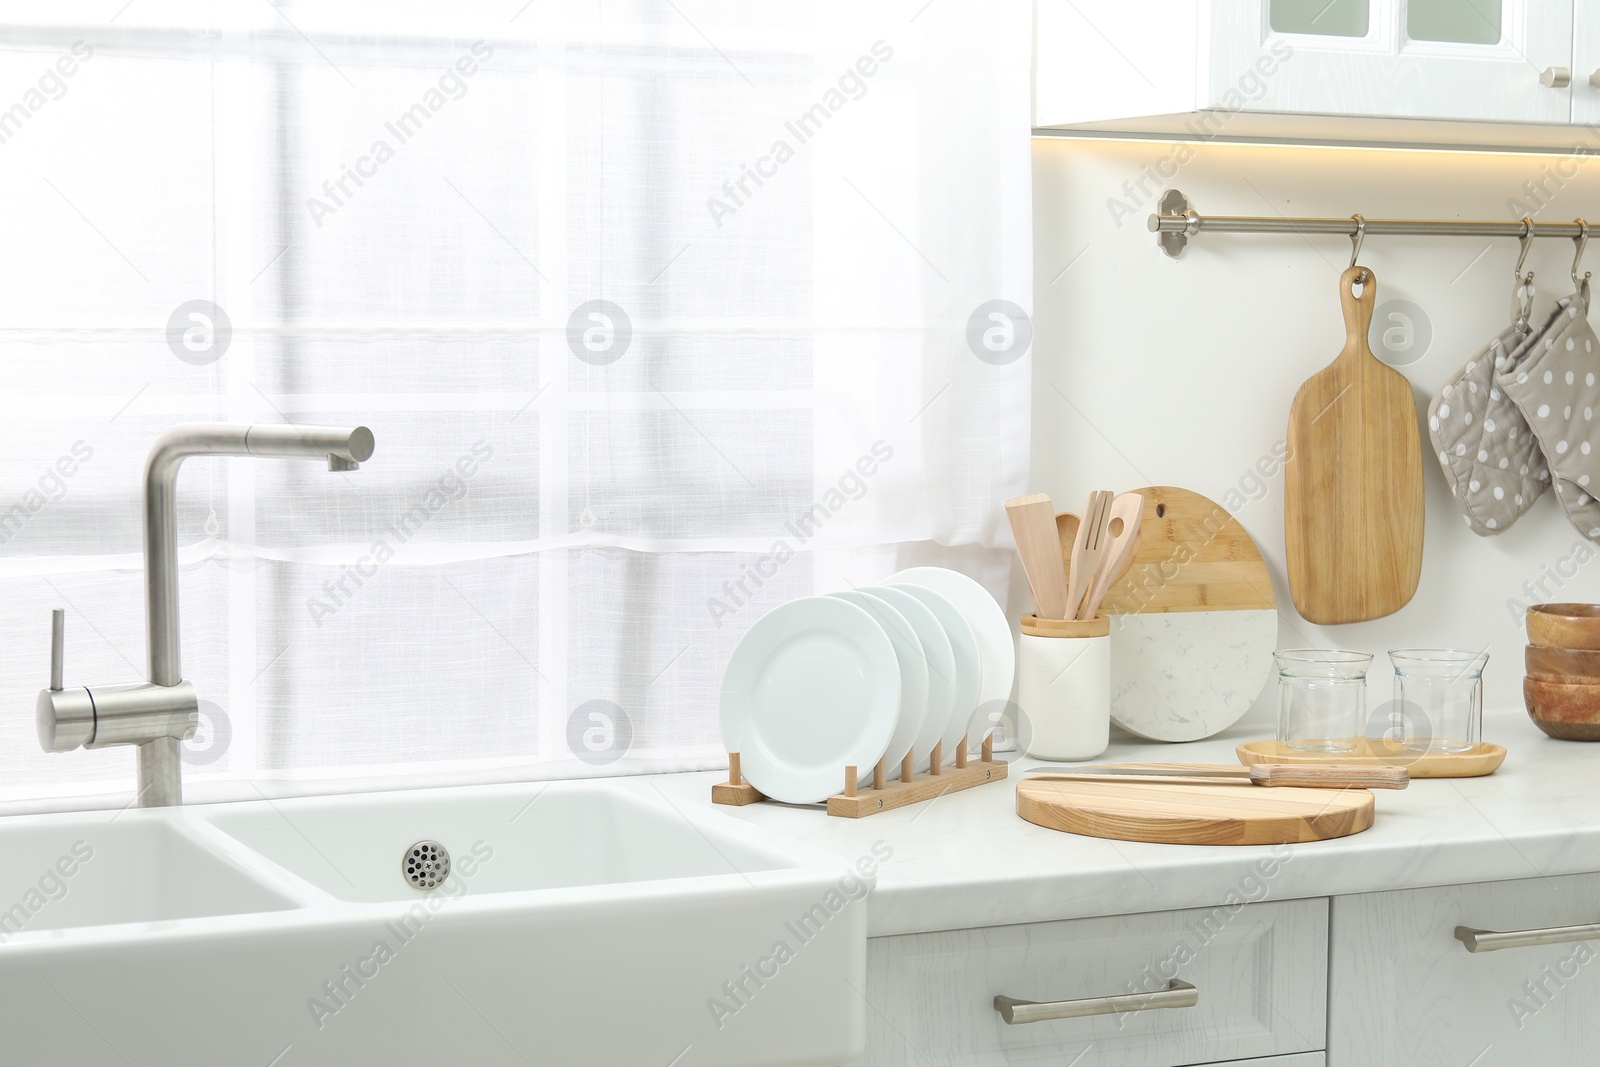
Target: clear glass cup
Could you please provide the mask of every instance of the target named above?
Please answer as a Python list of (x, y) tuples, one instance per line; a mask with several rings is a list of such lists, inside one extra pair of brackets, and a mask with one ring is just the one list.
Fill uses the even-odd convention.
[(1373, 656), (1369, 653), (1345, 650), (1296, 649), (1275, 651), (1274, 658), (1278, 669), (1280, 700), (1278, 738), (1280, 745), (1294, 751), (1333, 753), (1353, 753), (1364, 747), (1366, 716), (1366, 674)]
[(1394, 669), (1394, 699), (1400, 726), (1399, 747), (1413, 753), (1453, 753), (1474, 750), (1481, 741), (1482, 703), (1482, 674), (1489, 653), (1442, 649), (1399, 649), (1388, 652)]

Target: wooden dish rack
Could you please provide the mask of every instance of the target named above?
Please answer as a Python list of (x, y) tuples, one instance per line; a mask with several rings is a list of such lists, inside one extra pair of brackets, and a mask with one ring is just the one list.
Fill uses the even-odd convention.
[[(826, 799), (826, 811), (829, 816), (860, 818), (938, 797), (945, 794), (1006, 779), (1008, 763), (994, 759), (992, 737), (984, 737), (979, 760), (970, 763), (965, 744), (958, 748), (953, 766), (942, 766), (942, 743), (936, 744), (931, 755), (930, 770), (913, 774), (911, 755), (902, 760), (899, 777), (888, 778), (885, 763), (881, 758), (871, 772), (871, 786), (862, 786), (858, 780), (858, 769), (852, 765), (844, 768), (843, 791)], [(768, 799), (741, 777), (739, 752), (729, 752), (729, 781), (712, 786), (712, 803), (741, 806)]]

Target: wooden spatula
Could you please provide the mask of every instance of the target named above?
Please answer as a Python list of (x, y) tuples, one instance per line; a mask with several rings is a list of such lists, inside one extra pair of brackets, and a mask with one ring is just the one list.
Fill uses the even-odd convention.
[(1139, 543), (1144, 503), (1144, 499), (1139, 493), (1126, 493), (1115, 497), (1110, 506), (1106, 545), (1089, 587), (1081, 615), (1083, 619), (1093, 619), (1109, 589), (1131, 565)]
[(1112, 494), (1104, 489), (1091, 492), (1074, 545), (1067, 588), (1068, 618), (1080, 618), (1083, 602), (1105, 546), (1106, 530), (1109, 523)]
[[(1408, 379), (1373, 356), (1367, 341), (1376, 295), (1376, 281), (1369, 268), (1352, 265), (1340, 278), (1340, 293), (1347, 335), (1343, 350), (1331, 364), (1304, 383), (1295, 396), (1289, 417), (1285, 474), (1286, 557), (1291, 596), (1301, 615), (1315, 624), (1337, 624), (1375, 619), (1395, 612), (1411, 599), (1421, 577), (1424, 520), (1423, 471), (1416, 402)], [(1352, 288), (1362, 271), (1366, 281), (1359, 298)]]
[(1053, 504), (1046, 494), (1035, 494), (1006, 500), (1005, 506), (1029, 586), (1034, 598), (1038, 618), (1059, 620), (1068, 618), (1068, 592), (1067, 579), (1059, 549)]

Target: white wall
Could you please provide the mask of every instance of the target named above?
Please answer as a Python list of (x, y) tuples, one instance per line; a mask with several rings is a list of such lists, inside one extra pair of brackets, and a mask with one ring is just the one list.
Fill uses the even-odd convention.
[[(1038, 138), (1034, 142), (1036, 252), (1032, 491), (1048, 492), (1061, 510), (1080, 511), (1088, 490), (1171, 483), (1217, 499), (1250, 486), (1254, 467), (1284, 439), (1289, 406), (1299, 384), (1333, 359), (1344, 340), (1336, 282), (1351, 253), (1345, 237), (1203, 235), (1176, 261), (1161, 254), (1145, 223), (1162, 186), (1182, 189), (1202, 214), (1473, 218), (1517, 219), (1508, 201), (1555, 170), (1559, 156), (1203, 144), (1170, 179), (1125, 191), (1176, 148), (1171, 143)], [(1423, 429), (1428, 516), (1420, 589), (1408, 607), (1382, 620), (1331, 627), (1313, 626), (1294, 611), (1285, 578), (1282, 472), (1237, 513), (1269, 563), (1279, 604), (1281, 647), (1347, 647), (1376, 653), (1368, 695), (1373, 707), (1391, 696), (1386, 649), (1407, 646), (1489, 649), (1485, 706), (1520, 708), (1524, 636), (1507, 600), (1530, 600), (1523, 583), (1544, 581), (1531, 600), (1600, 600), (1600, 564), (1549, 493), (1506, 534), (1481, 540), (1463, 525)], [(1396, 297), (1416, 302), (1431, 320), (1433, 338), (1423, 357), (1405, 367), (1423, 411), (1440, 384), (1507, 323), (1516, 241), (1464, 238), (1371, 238), (1361, 255), (1378, 279), (1378, 305)], [(1546, 181), (1539, 221), (1600, 217), (1600, 162), (1561, 166), (1574, 177)], [(1541, 289), (1535, 319), (1570, 290), (1571, 241), (1537, 240), (1528, 261)], [(1275, 716), (1275, 684), (1267, 684), (1248, 720), (1269, 736)], [(1108, 198), (1138, 209), (1114, 221)], [(1026, 588), (1018, 583), (1012, 602), (1027, 603)], [(1589, 264), (1600, 273), (1600, 239)]]

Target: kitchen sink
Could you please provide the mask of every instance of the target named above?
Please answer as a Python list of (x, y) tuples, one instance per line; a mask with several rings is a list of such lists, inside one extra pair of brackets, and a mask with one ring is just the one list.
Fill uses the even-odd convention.
[(5, 863), (0, 868), (0, 943), (65, 929), (134, 923), (158, 923), (211, 916), (280, 910), (297, 906), (298, 901), (247, 873), (239, 864), (218, 854), (166, 820), (151, 820), (136, 812), (119, 820), (105, 820), (69, 828), (47, 820), (6, 828), (0, 837)]
[(477, 1067), (525, 1067), (526, 1063), (655, 1064), (682, 1067), (832, 1067), (861, 1055), (865, 1021), (866, 886), (845, 860), (774, 836), (702, 805), (669, 799), (645, 780), (405, 791), (338, 797), (0, 820), (0, 907), (19, 906), (0, 916), (0, 1024), (7, 1063), (177, 1067), (472, 1063)]
[(641, 797), (608, 785), (568, 784), (440, 791), (436, 794), (376, 794), (213, 807), (202, 818), (244, 846), (333, 897), (348, 901), (414, 901), (419, 893), (403, 872), (413, 846), (426, 841), (445, 855), (465, 889), (474, 895), (714, 876), (777, 870), (789, 864), (782, 854), (736, 838), (719, 840), (660, 798)]

